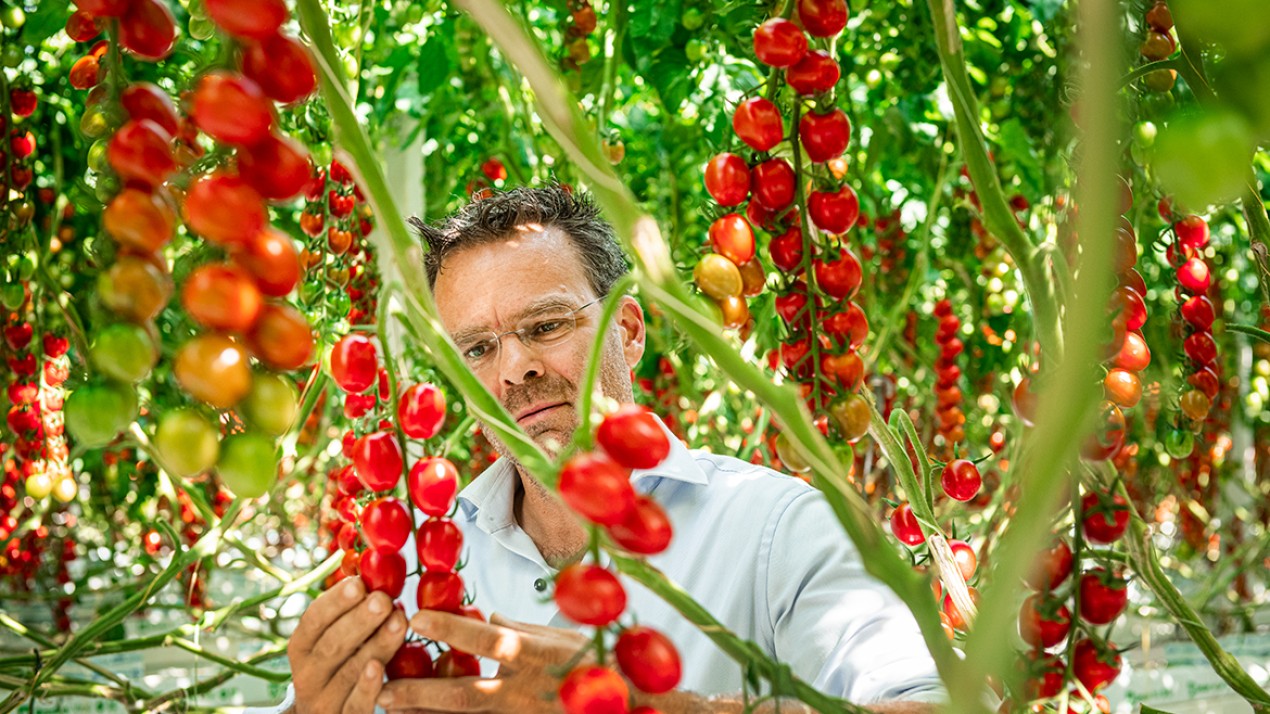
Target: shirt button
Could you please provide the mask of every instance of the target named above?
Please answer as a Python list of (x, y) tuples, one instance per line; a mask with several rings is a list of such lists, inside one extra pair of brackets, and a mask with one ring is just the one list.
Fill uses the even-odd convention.
[(539, 578), (534, 581), (534, 587), (536, 591), (540, 592), (544, 592), (547, 588), (547, 580)]

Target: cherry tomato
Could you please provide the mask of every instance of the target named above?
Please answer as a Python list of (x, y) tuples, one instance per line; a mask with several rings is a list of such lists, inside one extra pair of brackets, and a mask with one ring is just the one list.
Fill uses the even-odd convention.
[(750, 187), (750, 171), (744, 160), (735, 154), (721, 153), (712, 158), (707, 164), (705, 170), (705, 184), (708, 192), (721, 206), (735, 206), (745, 201), (748, 196)]
[(1040, 553), (1036, 564), (1027, 577), (1027, 584), (1034, 590), (1054, 590), (1070, 575), (1072, 568), (1073, 554), (1066, 542), (1059, 540), (1050, 548)]
[(175, 43), (176, 29), (174, 17), (164, 2), (160, 0), (129, 0), (128, 10), (121, 18), (119, 26), (119, 42), (125, 48), (143, 59), (154, 61), (164, 58), (170, 53)]
[(366, 335), (359, 333), (352, 333), (340, 339), (333, 348), (330, 358), (330, 371), (337, 385), (346, 392), (355, 393), (363, 392), (376, 382), (378, 367), (377, 349), (374, 344)]
[(1112, 368), (1104, 379), (1104, 390), (1106, 398), (1123, 408), (1130, 408), (1134, 406), (1140, 401), (1142, 394), (1142, 385), (1140, 380), (1134, 372), (1118, 368)]
[(406, 575), (406, 562), (397, 550), (369, 548), (362, 552), (358, 566), (358, 571), (369, 592), (380, 591), (395, 599), (400, 596), (404, 586)]
[(174, 372), (180, 385), (188, 394), (217, 408), (230, 408), (249, 392), (251, 382), (251, 375), (247, 355), (244, 349), (228, 337), (220, 334), (204, 334), (192, 338), (181, 347), (176, 356)]
[(68, 75), (68, 80), (72, 87), (79, 89), (88, 89), (97, 85), (100, 78), (100, 67), (98, 59), (90, 54), (78, 59), (72, 67)]
[(628, 516), (619, 524), (607, 527), (608, 534), (619, 546), (633, 553), (644, 555), (652, 555), (662, 552), (669, 546), (673, 533), (671, 524), (666, 514), (659, 504), (650, 497), (642, 494), (636, 496), (635, 507)]
[(126, 384), (133, 384), (145, 378), (159, 359), (158, 350), (146, 329), (138, 325), (129, 323), (117, 323), (100, 330), (90, 349), (90, 358), (96, 371), (110, 378)]
[(273, 201), (287, 201), (297, 196), (303, 191), (311, 176), (311, 165), (308, 153), (299, 143), (288, 137), (269, 133), (263, 140), (249, 147), (239, 149), (237, 154), (239, 175), (261, 194), (263, 198)]
[(258, 84), (267, 97), (283, 104), (291, 104), (307, 98), (316, 90), (317, 82), (313, 61), (307, 48), (295, 38), (284, 34), (278, 34), (257, 42), (246, 43), (242, 56), (242, 72)]
[(278, 374), (258, 374), (253, 378), (251, 389), (238, 407), (242, 416), (250, 425), (272, 436), (279, 436), (287, 432), (292, 426), (299, 411), (298, 394), (292, 381)]
[(808, 201), (809, 216), (816, 226), (832, 234), (841, 234), (850, 229), (857, 221), (859, 214), (859, 203), (857, 195), (851, 187), (845, 185), (836, 192), (820, 191), (813, 191)]
[(1113, 643), (1108, 642), (1105, 650), (1088, 639), (1083, 639), (1076, 644), (1073, 656), (1072, 667), (1074, 675), (1089, 691), (1094, 692), (1111, 682), (1119, 676), (1121, 665), (1120, 655), (1115, 650)]
[(1038, 595), (1031, 595), (1024, 601), (1019, 614), (1019, 631), (1023, 640), (1034, 647), (1049, 648), (1061, 643), (1068, 635), (1071, 625), (1071, 611), (1057, 599), (1045, 599)]
[(123, 125), (110, 140), (107, 155), (110, 165), (124, 182), (140, 185), (152, 189), (162, 184), (177, 167), (170, 146), (172, 138), (160, 125), (148, 119), (134, 120)]
[(800, 61), (786, 70), (786, 81), (798, 94), (806, 96), (829, 92), (840, 79), (840, 67), (828, 52), (821, 50), (813, 50), (806, 53)]
[(925, 541), (926, 537), (922, 531), (919, 523), (909, 503), (904, 502), (897, 507), (890, 517), (891, 532), (903, 543), (911, 547), (919, 545)]
[(433, 662), (424, 642), (420, 641), (411, 641), (403, 643), (385, 666), (385, 673), (389, 681), (400, 679), (419, 679), (430, 678), (434, 676)]
[(301, 278), (299, 258), (292, 239), (287, 235), (269, 226), (249, 240), (239, 245), (231, 257), (251, 276), (262, 295), (273, 297), (283, 297), (289, 294)]
[(750, 322), (750, 313), (745, 298), (740, 296), (730, 296), (716, 303), (719, 309), (721, 324), (727, 329), (740, 329)]
[(782, 158), (773, 158), (761, 163), (754, 167), (751, 181), (753, 198), (766, 208), (773, 211), (781, 211), (793, 203), (795, 191), (795, 176), (792, 167)]
[(227, 33), (238, 38), (261, 40), (273, 36), (287, 19), (288, 13), (284, 0), (204, 0), (204, 7), (209, 17)]
[(130, 8), (131, 0), (76, 0), (76, 4), (80, 11), (95, 17), (120, 17)]
[(139, 257), (122, 256), (107, 271), (101, 274), (98, 283), (98, 294), (105, 306), (122, 318), (136, 322), (147, 322), (159, 314), (171, 296), (172, 286), (171, 279), (151, 262)]
[(844, 248), (836, 259), (827, 261), (818, 259), (813, 262), (813, 270), (818, 288), (827, 295), (837, 300), (849, 300), (857, 293), (862, 281), (862, 270), (858, 259), (848, 250)]
[(1202, 420), (1206, 418), (1211, 408), (1211, 400), (1206, 394), (1197, 389), (1186, 391), (1179, 400), (1179, 405), (1182, 411), (1190, 418), (1197, 421)]
[(1184, 300), (1180, 307), (1181, 315), (1187, 322), (1200, 331), (1209, 331), (1215, 319), (1215, 310), (1213, 304), (1209, 298), (1203, 295), (1193, 295)]
[(849, 15), (845, 0), (798, 0), (798, 16), (808, 33), (816, 37), (831, 37), (839, 33), (845, 28)]
[(460, 576), (452, 572), (426, 571), (420, 577), (417, 592), (417, 604), (420, 609), (427, 609), (458, 614), (461, 610), (464, 593), (464, 585)]
[(138, 82), (130, 85), (122, 92), (121, 103), (133, 121), (149, 120), (161, 127), (171, 137), (177, 136), (180, 132), (179, 116), (168, 94), (152, 83)]
[(596, 441), (617, 464), (630, 469), (647, 469), (655, 467), (667, 457), (670, 451), (670, 442), (656, 415), (639, 405), (627, 404), (606, 415), (597, 430)]
[(279, 464), (277, 453), (272, 439), (261, 434), (243, 433), (229, 436), (223, 442), (221, 455), (216, 468), (217, 472), (225, 486), (242, 498), (255, 498), (265, 494), (277, 479)]
[[(943, 611), (948, 617), (952, 626), (955, 630), (966, 630), (969, 623), (964, 616), (956, 606), (952, 599), (950, 594), (945, 594), (943, 602)], [(973, 604), (978, 605), (979, 597), (977, 589), (973, 587), (967, 587), (970, 597)]]
[(740, 103), (733, 114), (733, 128), (740, 139), (756, 151), (765, 152), (771, 150), (784, 138), (783, 123), (780, 112), (773, 103), (763, 97), (753, 97)]
[(458, 491), (458, 476), (456, 467), (447, 459), (440, 457), (430, 457), (419, 460), (411, 469), (407, 481), (408, 491), (414, 506), (429, 516), (440, 517), (448, 515), (454, 507), (455, 498)]
[(957, 565), (961, 575), (964, 580), (969, 581), (973, 575), (977, 567), (977, 558), (972, 547), (964, 541), (951, 538), (948, 542), (954, 561)]
[(309, 362), (313, 352), (313, 336), (308, 322), (300, 312), (288, 305), (267, 303), (262, 308), (246, 340), (253, 354), (267, 366), (283, 371), (296, 369)]
[(621, 676), (609, 669), (593, 665), (580, 665), (571, 671), (563, 680), (559, 689), (559, 698), (565, 714), (627, 714), (628, 708), (629, 690)]
[[(858, 394), (852, 393), (842, 399), (831, 404), (829, 410), (835, 421), (844, 439), (850, 442), (856, 441), (867, 434), (871, 421), (871, 411), (865, 398)], [(827, 356), (823, 359), (828, 360), (834, 356)], [(836, 366), (835, 362), (830, 366)]]
[(694, 269), (694, 281), (703, 293), (716, 300), (721, 300), (728, 297), (734, 297), (742, 295), (743, 285), (741, 276), (736, 264), (720, 254), (705, 254)]
[(218, 70), (204, 75), (199, 81), (194, 91), (191, 116), (198, 128), (216, 140), (233, 145), (252, 146), (262, 141), (268, 136), (273, 124), (272, 106), (258, 84), (247, 78), (230, 72)]
[(1085, 537), (1092, 542), (1102, 544), (1113, 543), (1122, 537), (1128, 526), (1130, 516), (1127, 501), (1120, 495), (1114, 495), (1108, 504), (1106, 498), (1090, 491), (1082, 499), (1082, 526)]
[(640, 690), (652, 694), (661, 694), (674, 689), (680, 682), (682, 670), (679, 654), (672, 642), (663, 634), (649, 627), (637, 626), (623, 630), (613, 650), (622, 673)]
[(444, 393), (434, 385), (429, 383), (420, 383), (407, 388), (401, 395), (398, 407), (398, 424), (409, 438), (429, 440), (439, 432), (444, 423), (446, 415), (446, 399)]
[(767, 20), (756, 29), (753, 41), (754, 52), (760, 61), (770, 66), (784, 68), (794, 65), (806, 54), (808, 47), (807, 38), (796, 24), (780, 17)]
[(803, 239), (801, 228), (795, 225), (780, 235), (772, 239), (769, 245), (769, 252), (774, 265), (779, 269), (787, 273), (792, 273), (798, 270), (801, 264), (803, 256)]
[(191, 229), (207, 240), (223, 246), (235, 246), (249, 241), (264, 229), (268, 221), (263, 199), (257, 191), (241, 178), (218, 171), (198, 178), (191, 184), (186, 196), (185, 209), (186, 219)]
[(1111, 575), (1103, 568), (1099, 567), (1086, 572), (1081, 578), (1080, 585), (1079, 613), (1082, 619), (1092, 624), (1099, 625), (1109, 624), (1123, 612), (1127, 604), (1127, 584), (1123, 578)]
[(744, 298), (754, 297), (762, 293), (766, 284), (766, 274), (759, 260), (752, 259), (741, 263), (737, 266), (742, 277)]
[(65, 30), (68, 37), (76, 42), (88, 42), (100, 35), (102, 27), (99, 20), (93, 15), (81, 9), (74, 12), (67, 20)]
[(841, 155), (849, 145), (851, 129), (847, 116), (841, 109), (835, 108), (826, 113), (809, 112), (801, 118), (799, 126), (800, 140), (811, 161), (818, 163), (827, 161)]
[(1195, 332), (1185, 339), (1183, 345), (1186, 356), (1199, 365), (1208, 365), (1214, 362), (1217, 356), (1217, 347), (1212, 335), (1206, 332)]
[(754, 257), (756, 249), (755, 238), (749, 223), (738, 213), (729, 213), (715, 220), (709, 230), (709, 238), (712, 247), (716, 252), (739, 266), (751, 261)]
[(557, 575), (554, 598), (563, 615), (579, 624), (603, 627), (615, 621), (626, 608), (627, 594), (615, 575), (606, 569), (596, 565), (579, 563), (567, 567)]
[(103, 212), (103, 224), (106, 231), (121, 245), (140, 252), (153, 253), (168, 243), (174, 234), (176, 217), (172, 209), (160, 195), (129, 188), (116, 195)]
[(429, 518), (418, 530), (416, 537), (416, 544), (418, 560), (427, 570), (445, 572), (454, 570), (460, 557), (463, 540), (462, 531), (449, 518)]
[(473, 655), (452, 649), (444, 652), (437, 659), (435, 665), (435, 677), (442, 678), (477, 677), (481, 675), (479, 660)]
[(250, 276), (240, 268), (227, 264), (207, 264), (195, 269), (186, 279), (182, 292), (182, 305), (196, 322), (211, 329), (239, 332), (247, 331), (255, 322), (263, 305), (261, 293)]
[(363, 510), (361, 516), (363, 537), (370, 546), (392, 550), (400, 550), (405, 544), (413, 528), (413, 523), (410, 515), (405, 506), (394, 497), (383, 497), (370, 502)]
[(604, 525), (612, 525), (622, 522), (634, 509), (635, 493), (630, 483), (630, 469), (623, 467), (602, 452), (585, 452), (570, 458), (561, 470), (558, 488), (562, 498), (571, 508), (591, 521)]
[(1131, 372), (1139, 372), (1146, 369), (1150, 365), (1151, 357), (1149, 347), (1140, 332), (1127, 332), (1123, 343), (1113, 362), (1114, 366), (1122, 370), (1127, 370)]
[(134, 420), (139, 412), (136, 392), (131, 386), (115, 383), (80, 386), (66, 397), (63, 409), (66, 430), (73, 436), (78, 444), (84, 447), (93, 448), (108, 444)]
[(356, 441), (353, 450), (352, 461), (362, 482), (373, 492), (392, 490), (401, 478), (403, 467), (403, 457), (395, 435), (385, 431), (378, 431), (363, 436)]
[(1211, 283), (1211, 277), (1208, 265), (1199, 257), (1190, 257), (1177, 271), (1178, 281), (1184, 289), (1193, 295), (1206, 293)]

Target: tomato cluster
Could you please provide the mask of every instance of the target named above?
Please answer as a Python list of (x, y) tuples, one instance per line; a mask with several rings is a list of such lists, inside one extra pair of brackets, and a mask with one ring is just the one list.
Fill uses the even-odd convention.
[(966, 418), (961, 406), (963, 395), (959, 385), (961, 371), (956, 362), (957, 358), (964, 350), (964, 344), (958, 336), (962, 323), (954, 313), (951, 301), (944, 299), (936, 303), (934, 313), (940, 322), (935, 337), (940, 350), (940, 355), (935, 364), (936, 376), (936, 404), (937, 434), (942, 440), (942, 447), (947, 459), (953, 457), (956, 444), (965, 440), (964, 426)]
[[(1175, 240), (1168, 247), (1167, 256), (1171, 265), (1175, 268), (1178, 282), (1179, 320), (1184, 335), (1183, 348), (1186, 359), (1186, 381), (1189, 386), (1179, 398), (1179, 409), (1193, 426), (1192, 431), (1198, 430), (1209, 413), (1221, 388), (1221, 369), (1216, 342), (1212, 333), (1212, 326), (1218, 315), (1215, 302), (1208, 295), (1215, 287), (1216, 280), (1203, 254), (1210, 238), (1208, 222), (1194, 214), (1173, 218), (1172, 232)], [(1178, 459), (1186, 455), (1178, 452)]]
[[(1165, 0), (1157, 0), (1145, 11), (1143, 18), (1143, 38), (1139, 48), (1140, 54), (1144, 62), (1149, 63), (1167, 59), (1175, 53), (1178, 44), (1173, 32), (1173, 21), (1171, 12)], [(1153, 92), (1164, 93), (1171, 91), (1176, 82), (1177, 71), (1171, 68), (1151, 70), (1143, 78), (1144, 87)]]
[(582, 66), (593, 59), (588, 39), (594, 32), (597, 26), (598, 18), (590, 0), (567, 0), (566, 7), (568, 14), (562, 16), (562, 27), (564, 38), (563, 50), (559, 58), (559, 65), (570, 82), (580, 82)]
[(378, 304), (377, 299), (378, 275), (373, 247), (368, 238), (374, 226), (373, 213), (360, 187), (355, 183), (352, 173), (337, 159), (333, 159), (327, 168), (320, 167), (315, 170), (304, 191), (306, 205), (300, 216), (300, 227), (313, 240), (301, 253), (301, 263), (305, 269), (341, 286), (349, 298), (348, 322), (353, 325), (373, 324)]
[[(558, 486), (563, 501), (597, 528), (603, 528), (613, 543), (632, 553), (645, 556), (662, 552), (669, 546), (672, 535), (671, 525), (663, 509), (649, 496), (636, 493), (630, 482), (631, 470), (655, 468), (670, 452), (669, 438), (655, 415), (640, 406), (629, 404), (620, 407), (603, 419), (595, 435), (599, 449), (575, 455), (564, 464)], [(554, 599), (562, 614), (578, 624), (600, 628), (607, 633), (618, 632), (612, 653), (623, 676), (643, 692), (658, 694), (673, 690), (680, 680), (682, 669), (677, 649), (665, 635), (647, 626), (621, 626), (617, 624), (627, 606), (627, 593), (615, 574), (595, 563), (577, 563), (562, 570), (556, 577)], [(605, 662), (602, 651), (598, 652), (599, 664), (577, 665), (563, 680), (558, 691), (565, 713), (628, 712), (630, 692), (623, 678)]]

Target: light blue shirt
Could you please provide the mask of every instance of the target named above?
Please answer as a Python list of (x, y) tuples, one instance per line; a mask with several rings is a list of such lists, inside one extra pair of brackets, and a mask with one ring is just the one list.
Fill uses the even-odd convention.
[[(866, 573), (859, 556), (821, 493), (801, 480), (730, 457), (689, 449), (671, 436), (671, 453), (657, 468), (633, 471), (632, 482), (637, 491), (653, 495), (669, 515), (675, 533), (668, 550), (647, 560), (684, 589), (733, 632), (754, 643), (818, 689), (861, 705), (889, 700), (943, 701), (944, 690), (913, 615), (890, 589)], [(580, 629), (560, 613), (549, 593), (555, 572), (514, 518), (513, 504), (518, 475), (510, 462), (501, 458), (459, 493), (455, 522), (464, 533), (466, 566), (461, 572), (468, 592), (486, 615), (494, 612), (525, 623)], [(665, 602), (638, 583), (620, 576), (629, 596), (623, 622), (636, 621), (659, 629), (674, 642), (680, 653), (684, 675), (679, 688), (707, 695), (741, 693), (743, 673), (740, 666)], [(417, 611), (414, 595), (418, 577), (409, 577), (401, 598), (408, 616)], [(415, 544), (408, 542), (404, 550), (410, 572), (416, 564)], [(498, 664), (484, 659), (481, 674), (494, 677)]]

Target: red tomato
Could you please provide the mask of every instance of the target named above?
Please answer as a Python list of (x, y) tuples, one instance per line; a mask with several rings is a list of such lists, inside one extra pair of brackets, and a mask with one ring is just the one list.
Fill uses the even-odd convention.
[(401, 395), (398, 407), (398, 424), (408, 437), (416, 439), (430, 439), (438, 433), (443, 425), (446, 415), (446, 399), (444, 393), (434, 385), (429, 383), (420, 383), (407, 388)]
[(1212, 302), (1205, 295), (1192, 295), (1182, 302), (1180, 309), (1182, 317), (1196, 329), (1202, 331), (1209, 331), (1215, 319), (1215, 310)]
[(1174, 229), (1180, 243), (1185, 247), (1196, 249), (1206, 246), (1210, 239), (1209, 227), (1206, 221), (1197, 215), (1189, 215), (1174, 223)]
[(621, 522), (634, 510), (635, 493), (630, 483), (630, 470), (621, 466), (602, 452), (589, 452), (576, 455), (567, 461), (561, 471), (558, 487), (561, 496), (567, 505), (591, 521), (604, 525), (613, 525)]
[(867, 317), (861, 308), (855, 303), (848, 303), (847, 310), (826, 316), (822, 322), (825, 334), (835, 339), (838, 344), (853, 350), (857, 349), (862, 345), (868, 334), (869, 326)]
[(963, 580), (969, 581), (972, 577), (977, 567), (977, 558), (972, 547), (964, 541), (951, 538), (948, 542), (954, 561), (957, 565)]
[(182, 292), (182, 304), (191, 317), (201, 325), (217, 330), (244, 332), (254, 324), (260, 312), (263, 302), (260, 292), (252, 278), (240, 268), (226, 264), (207, 264), (195, 269), (186, 279)]
[(597, 430), (596, 441), (615, 462), (628, 469), (650, 469), (661, 463), (670, 453), (670, 442), (663, 427), (656, 416), (645, 408), (634, 404), (625, 404), (606, 416)]
[(1119, 540), (1127, 529), (1130, 517), (1127, 501), (1118, 494), (1113, 496), (1109, 505), (1099, 493), (1089, 492), (1082, 499), (1081, 509), (1083, 514), (1082, 525), (1084, 536), (1093, 543), (1108, 544)]
[(431, 518), (424, 522), (416, 534), (416, 545), (419, 562), (428, 570), (445, 572), (453, 571), (460, 557), (463, 540), (462, 531), (449, 518)]
[(1217, 356), (1217, 347), (1212, 335), (1206, 332), (1196, 332), (1187, 337), (1184, 341), (1184, 351), (1189, 359), (1200, 365), (1208, 365), (1213, 363)]
[(470, 654), (455, 650), (447, 650), (438, 657), (435, 664), (435, 677), (442, 678), (475, 677), (480, 676), (480, 665), (478, 659)]
[(1065, 671), (1066, 667), (1061, 659), (1052, 655), (1040, 655), (1038, 659), (1032, 663), (1031, 676), (1027, 684), (1028, 696), (1033, 699), (1042, 699), (1057, 696), (1063, 689)]
[(580, 665), (570, 672), (562, 681), (559, 691), (560, 700), (565, 714), (627, 714), (628, 708), (629, 691), (621, 676), (609, 669), (593, 665)]
[(826, 113), (809, 112), (803, 115), (799, 125), (800, 140), (811, 161), (819, 163), (838, 157), (843, 153), (849, 144), (851, 129), (847, 116), (841, 109), (835, 108)]
[(251, 374), (248, 355), (239, 344), (222, 334), (208, 333), (190, 339), (178, 351), (174, 366), (174, 373), (183, 389), (192, 396), (217, 408), (223, 409), (231, 407), (247, 395), (251, 386)]
[(253, 327), (247, 335), (247, 343), (254, 356), (270, 368), (284, 371), (297, 369), (310, 361), (314, 347), (312, 332), (306, 318), (297, 310), (289, 305), (267, 303), (262, 308)]
[(1141, 297), (1131, 287), (1118, 287), (1113, 294), (1109, 305), (1114, 315), (1122, 316), (1126, 330), (1133, 331), (1138, 330), (1145, 324), (1147, 317), (1146, 307)]
[(80, 11), (95, 17), (118, 17), (123, 15), (129, 8), (132, 0), (74, 0)]
[(463, 605), (464, 589), (464, 584), (460, 576), (452, 572), (427, 571), (420, 576), (417, 593), (417, 604), (420, 609), (428, 609), (459, 614)]
[(770, 66), (784, 68), (794, 65), (806, 54), (808, 47), (807, 38), (796, 24), (780, 17), (767, 20), (756, 29), (753, 41), (754, 52), (760, 61)]
[(707, 163), (704, 174), (707, 191), (721, 206), (735, 206), (745, 201), (749, 193), (750, 185), (750, 174), (748, 166), (742, 158), (734, 154), (724, 152), (715, 156)]
[(405, 506), (394, 497), (382, 497), (371, 502), (364, 508), (361, 515), (362, 531), (366, 541), (371, 547), (382, 548), (397, 551), (403, 547), (413, 529), (413, 523), (410, 515)]
[(922, 531), (919, 523), (909, 503), (904, 502), (897, 507), (890, 517), (890, 523), (892, 532), (898, 540), (911, 547), (919, 545), (925, 541), (926, 537)]
[(644, 555), (652, 555), (662, 552), (668, 547), (673, 535), (672, 525), (661, 506), (649, 496), (637, 494), (634, 510), (619, 524), (607, 527), (608, 534), (619, 546), (633, 553)]
[(1098, 567), (1087, 572), (1081, 577), (1080, 586), (1079, 613), (1082, 619), (1092, 624), (1102, 625), (1111, 623), (1123, 612), (1127, 604), (1127, 583), (1123, 578), (1109, 574), (1104, 568)]
[(70, 85), (77, 89), (88, 89), (96, 86), (100, 78), (100, 65), (98, 59), (90, 54), (76, 60), (69, 73), (68, 78)]
[(26, 88), (15, 87), (10, 89), (10, 109), (13, 114), (20, 117), (26, 117), (31, 115), (35, 110), (38, 104), (38, 100), (34, 91)]
[(709, 230), (709, 237), (713, 250), (739, 266), (753, 260), (756, 250), (755, 237), (749, 223), (738, 213), (729, 213), (715, 220)]
[(1095, 432), (1089, 436), (1082, 448), (1082, 457), (1089, 460), (1095, 461), (1108, 459), (1120, 449), (1124, 442), (1126, 425), (1123, 413), (1113, 402), (1103, 401), (1099, 407), (1099, 420)]
[(862, 269), (858, 260), (848, 249), (843, 249), (837, 258), (829, 261), (818, 259), (813, 262), (813, 269), (817, 287), (828, 296), (838, 300), (850, 299), (857, 293), (862, 281)]
[[(951, 595), (945, 594), (943, 602), (943, 611), (948, 617), (952, 626), (955, 630), (966, 630), (969, 623), (958, 609), (952, 600)], [(977, 589), (973, 587), (967, 587), (972, 603), (977, 606), (979, 601), (979, 595)]]
[(352, 333), (342, 338), (334, 345), (330, 357), (330, 372), (338, 386), (346, 392), (353, 393), (363, 392), (375, 383), (378, 369), (377, 349), (374, 344), (366, 335), (359, 333)]
[(784, 137), (783, 122), (779, 109), (770, 101), (761, 97), (752, 97), (739, 104), (734, 112), (733, 129), (740, 139), (756, 151), (765, 152), (776, 146)]
[(257, 43), (247, 43), (242, 53), (242, 70), (245, 76), (256, 82), (267, 96), (273, 100), (285, 104), (295, 103), (310, 96), (316, 88), (317, 80), (312, 58), (307, 48), (295, 38), (281, 33)]
[(1040, 553), (1036, 565), (1027, 577), (1027, 585), (1035, 590), (1054, 590), (1070, 575), (1072, 568), (1073, 555), (1071, 550), (1065, 541), (1059, 540), (1050, 548)]
[(967, 459), (957, 459), (948, 463), (943, 470), (941, 476), (941, 485), (946, 495), (955, 500), (966, 502), (974, 498), (979, 492), (982, 482), (982, 478), (975, 464)]
[(154, 253), (168, 243), (174, 234), (176, 218), (174, 211), (160, 195), (129, 188), (117, 194), (103, 212), (103, 227), (122, 246), (146, 253)]
[(287, 8), (283, 0), (204, 0), (204, 7), (209, 17), (225, 32), (239, 38), (262, 40), (275, 35), (288, 16)]
[(287, 201), (299, 195), (310, 180), (312, 169), (308, 153), (299, 143), (285, 136), (268, 134), (263, 140), (247, 148), (240, 148), (237, 154), (239, 175), (266, 199), (273, 201)]
[(1201, 257), (1190, 257), (1177, 271), (1178, 281), (1185, 290), (1192, 294), (1202, 294), (1206, 292), (1211, 283), (1211, 276), (1208, 266)]
[(420, 679), (434, 677), (434, 671), (432, 659), (423, 641), (410, 641), (403, 644), (385, 666), (385, 673), (389, 681), (400, 679)]
[(177, 168), (171, 149), (171, 136), (159, 125), (147, 119), (134, 120), (128, 122), (116, 132), (109, 142), (107, 156), (109, 163), (123, 181), (151, 188), (160, 186)]
[(606, 569), (596, 565), (579, 563), (567, 567), (557, 575), (554, 598), (562, 613), (571, 620), (579, 624), (603, 627), (615, 621), (625, 610), (627, 598), (625, 591), (615, 575)]
[(805, 311), (808, 301), (807, 294), (801, 290), (796, 292), (790, 292), (776, 297), (774, 303), (777, 314), (789, 325), (801, 327), (806, 324), (808, 315)]
[(399, 597), (403, 589), (406, 576), (406, 564), (404, 558), (395, 550), (379, 548), (368, 548), (362, 552), (358, 566), (359, 573), (369, 592), (378, 591), (383, 592), (393, 599)]
[(374, 492), (386, 491), (394, 488), (401, 477), (403, 465), (402, 454), (395, 435), (382, 430), (362, 436), (354, 443), (352, 461), (359, 476), (368, 489)]
[(1138, 403), (1142, 395), (1142, 385), (1140, 380), (1134, 372), (1118, 368), (1114, 368), (1109, 371), (1104, 379), (1104, 390), (1106, 398), (1123, 408), (1131, 408)]
[(855, 191), (849, 186), (844, 186), (836, 192), (820, 191), (813, 191), (808, 201), (809, 215), (816, 226), (832, 234), (844, 233), (855, 224), (859, 216), (859, 202)]
[(152, 61), (162, 59), (170, 53), (175, 42), (176, 30), (174, 16), (162, 0), (128, 0), (128, 9), (120, 20), (119, 31), (119, 42), (126, 49), (144, 59)]
[(828, 52), (821, 50), (811, 50), (799, 62), (786, 70), (786, 81), (798, 94), (806, 96), (819, 94), (830, 91), (840, 78), (840, 67)]
[(191, 116), (199, 129), (221, 142), (244, 146), (252, 146), (262, 141), (268, 136), (273, 125), (272, 106), (258, 84), (248, 78), (227, 71), (217, 70), (204, 75), (199, 81), (194, 91)]
[(1019, 631), (1023, 640), (1034, 647), (1050, 648), (1065, 640), (1070, 630), (1071, 622), (1071, 611), (1057, 599), (1044, 599), (1039, 595), (1031, 595), (1024, 601), (1019, 614)]
[(673, 643), (663, 634), (649, 627), (637, 626), (622, 631), (614, 648), (614, 654), (622, 672), (639, 690), (652, 694), (659, 694), (671, 691), (680, 683), (682, 669), (679, 655)]
[(410, 471), (407, 484), (410, 497), (415, 507), (430, 516), (439, 517), (448, 515), (453, 508), (458, 488), (458, 476), (456, 468), (449, 460), (439, 457), (430, 457), (417, 461)]
[(76, 42), (88, 42), (100, 35), (102, 27), (97, 17), (81, 9), (76, 11), (68, 18), (65, 29), (67, 36)]
[(1073, 675), (1090, 691), (1094, 692), (1115, 680), (1119, 675), (1121, 667), (1120, 655), (1116, 651), (1113, 643), (1108, 642), (1105, 651), (1089, 639), (1084, 639), (1076, 644), (1072, 662)]
[(752, 174), (752, 184), (753, 198), (770, 211), (781, 211), (793, 203), (795, 191), (795, 176), (792, 167), (783, 158), (774, 158), (761, 163), (754, 167)]
[(787, 273), (794, 273), (801, 265), (804, 250), (802, 233), (800, 226), (794, 225), (780, 235), (772, 239), (769, 245), (769, 252), (774, 265), (779, 269)]
[(152, 83), (140, 82), (129, 85), (121, 94), (121, 103), (133, 121), (149, 120), (160, 126), (169, 135), (169, 139), (180, 134), (179, 118), (170, 97), (161, 89)]
[(190, 186), (186, 195), (185, 208), (186, 219), (190, 228), (204, 238), (219, 245), (230, 246), (246, 242), (262, 231), (267, 223), (266, 210), (261, 195), (240, 177), (218, 171), (196, 179)]
[(283, 297), (290, 293), (300, 279), (299, 257), (291, 237), (268, 226), (233, 252), (233, 259), (250, 274), (263, 295), (274, 297)]
[(816, 37), (831, 37), (841, 32), (845, 27), (849, 18), (848, 10), (845, 0), (798, 0), (798, 16), (807, 32)]
[(1140, 332), (1127, 332), (1123, 343), (1113, 362), (1115, 367), (1132, 372), (1140, 372), (1149, 366), (1151, 359), (1149, 347)]

